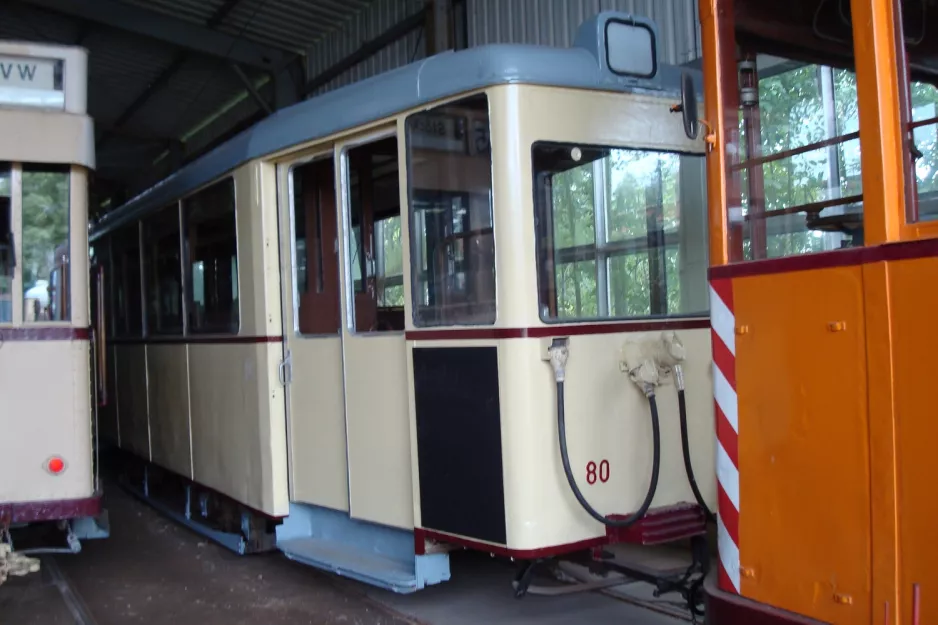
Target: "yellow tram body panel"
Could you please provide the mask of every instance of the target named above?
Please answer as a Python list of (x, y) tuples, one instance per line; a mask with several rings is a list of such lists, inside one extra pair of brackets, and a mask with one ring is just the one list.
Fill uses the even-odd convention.
[(0, 45), (0, 61), (7, 70), (0, 79), (0, 219), (0, 540), (9, 540), (7, 530), (37, 522), (69, 522), (98, 515), (102, 508), (94, 456), (97, 433), (94, 427), (94, 374), (91, 364), (88, 237), (88, 181), (95, 166), (93, 121), (87, 114), (87, 52), (81, 48), (4, 40)]

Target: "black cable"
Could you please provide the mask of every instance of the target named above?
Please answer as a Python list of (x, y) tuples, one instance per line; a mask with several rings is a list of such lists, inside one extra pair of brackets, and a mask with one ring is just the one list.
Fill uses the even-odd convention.
[(615, 520), (606, 518), (592, 507), (584, 497), (577, 484), (571, 468), (568, 454), (565, 430), (564, 382), (557, 381), (557, 414), (560, 450), (563, 467), (566, 477), (571, 489), (581, 506), (595, 519), (606, 526), (622, 528), (630, 526), (642, 519), (652, 503), (657, 488), (660, 465), (660, 433), (658, 411), (654, 395), (649, 396), (650, 411), (653, 433), (653, 464), (651, 480), (644, 500), (640, 508), (626, 518)]
[(686, 474), (695, 498), (698, 504), (703, 510), (708, 521), (715, 522), (715, 516), (708, 507), (699, 490), (695, 477), (691, 462), (689, 446), (685, 394), (684, 389), (678, 389), (678, 398), (683, 458)]

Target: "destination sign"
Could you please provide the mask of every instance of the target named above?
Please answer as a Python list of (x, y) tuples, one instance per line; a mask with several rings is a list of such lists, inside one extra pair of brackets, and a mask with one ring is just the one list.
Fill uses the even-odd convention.
[(0, 54), (0, 105), (23, 107), (64, 108), (63, 61), (56, 59), (34, 58)]

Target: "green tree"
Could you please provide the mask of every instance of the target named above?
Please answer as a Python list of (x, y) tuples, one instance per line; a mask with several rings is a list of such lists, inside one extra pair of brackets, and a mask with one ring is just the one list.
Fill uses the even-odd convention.
[(22, 264), (24, 291), (35, 285), (37, 280), (48, 280), (56, 260), (54, 255), (57, 248), (68, 243), (69, 231), (69, 182), (67, 173), (57, 172), (25, 171), (22, 176)]

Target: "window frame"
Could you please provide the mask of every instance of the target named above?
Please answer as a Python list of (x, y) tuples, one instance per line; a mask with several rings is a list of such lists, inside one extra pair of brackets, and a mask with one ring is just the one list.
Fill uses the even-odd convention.
[[(181, 200), (176, 200), (149, 211), (139, 218), (140, 242), (139, 255), (142, 278), (141, 287), (142, 302), (143, 336), (148, 338), (163, 339), (171, 339), (188, 336), (185, 275), (183, 240), (183, 226)], [(164, 211), (168, 213), (175, 205), (177, 232), (177, 249), (179, 253), (180, 301), (180, 322), (178, 332), (175, 328), (170, 331), (154, 332), (150, 323), (150, 273), (153, 269), (152, 260), (148, 258), (146, 243), (148, 222), (158, 219)]]
[[(342, 291), (341, 270), (342, 234), (339, 229), (342, 217), (342, 189), (336, 189), (335, 174), (333, 178), (333, 192), (335, 196), (336, 226), (336, 251), (340, 256), (336, 264), (336, 304), (338, 311), (338, 321), (335, 332), (321, 333), (302, 332), (300, 328), (300, 299), (302, 295), (299, 289), (298, 274), (298, 260), (296, 214), (297, 188), (294, 181), (297, 170), (320, 161), (331, 160), (334, 174), (339, 172), (340, 165), (337, 161), (334, 146), (328, 146), (298, 160), (292, 161), (286, 165), (287, 199), (289, 206), (289, 242), (293, 321), (293, 337), (307, 339), (340, 337), (342, 333)], [(311, 286), (310, 281), (310, 268), (307, 262), (307, 286)], [(323, 282), (325, 285), (326, 277), (323, 273)], [(321, 250), (324, 256), (326, 250)]]
[[(401, 336), (406, 332), (407, 306), (405, 284), (404, 330), (362, 330), (357, 327), (357, 308), (356, 297), (364, 291), (356, 290), (354, 274), (353, 242), (355, 235), (352, 224), (353, 211), (351, 175), (353, 167), (349, 157), (351, 151), (392, 139), (396, 142), (395, 158), (397, 169), (396, 176), (400, 179), (402, 164), (400, 159), (401, 139), (397, 124), (382, 127), (339, 144), (333, 149), (335, 166), (338, 172), (338, 185), (335, 190), (337, 207), (340, 212), (338, 216), (337, 229), (340, 276), (339, 284), (340, 302), (344, 301), (345, 305), (340, 311), (340, 333), (358, 338), (374, 337)], [(366, 259), (362, 259), (362, 285), (364, 288), (368, 270)], [(401, 205), (399, 214), (403, 214), (405, 206)]]
[[(548, 325), (562, 325), (592, 323), (664, 321), (710, 318), (709, 301), (705, 310), (686, 313), (674, 313), (639, 315), (612, 315), (609, 311), (604, 317), (598, 313), (604, 307), (607, 311), (611, 309), (609, 294), (609, 261), (614, 258), (625, 257), (637, 253), (649, 253), (651, 249), (647, 244), (649, 233), (642, 237), (632, 237), (627, 239), (609, 240), (606, 226), (605, 203), (606, 185), (605, 170), (602, 192), (598, 194), (593, 190), (593, 212), (594, 236), (592, 244), (573, 245), (562, 250), (574, 250), (586, 248), (593, 252), (592, 257), (566, 261), (575, 266), (580, 262), (596, 262), (597, 316), (551, 317), (548, 312), (549, 306), (543, 300), (545, 271), (542, 266), (541, 246), (536, 243), (534, 253), (537, 293), (536, 303), (539, 321)], [(536, 139), (529, 144), (532, 189), (533, 225), (535, 240), (540, 239), (542, 202), (549, 198), (541, 197), (545, 188), (539, 183), (534, 154), (539, 145), (575, 147), (590, 149), (631, 151), (674, 155), (682, 159), (686, 157), (698, 159), (706, 184), (706, 154), (686, 151), (634, 145), (606, 144), (602, 145), (584, 142), (559, 141), (550, 139)], [(666, 242), (660, 248), (665, 261), (662, 267), (662, 274), (667, 285), (667, 256), (669, 249), (680, 249), (680, 221), (678, 229), (673, 231), (662, 230)], [(708, 192), (705, 187), (701, 199), (703, 216), (706, 221)], [(550, 228), (553, 229), (553, 195), (551, 194), (548, 210), (551, 219)], [(594, 172), (601, 167), (602, 159), (596, 159), (590, 163)], [(705, 248), (709, 247), (709, 238), (702, 238), (701, 245)], [(597, 211), (597, 202), (604, 202), (603, 211)], [(649, 311), (655, 307), (649, 293)], [(553, 263), (553, 269), (555, 276), (560, 263)], [(561, 251), (552, 245), (551, 249), (554, 255)], [(554, 296), (559, 305), (558, 292), (555, 285)], [(649, 266), (648, 284), (650, 289), (652, 283)], [(622, 248), (611, 251), (600, 247)], [(603, 245), (598, 241), (601, 233), (603, 237)], [(640, 240), (645, 245), (636, 245)], [(677, 237), (675, 241), (668, 240)]]
[[(86, 285), (87, 276), (76, 276), (72, 259), (73, 250), (72, 240), (75, 230), (76, 209), (73, 200), (74, 181), (77, 174), (76, 166), (60, 162), (52, 163), (29, 161), (1, 161), (0, 166), (9, 174), (10, 194), (9, 198), (10, 226), (13, 241), (14, 265), (10, 284), (11, 316), (10, 321), (0, 321), (0, 328), (24, 328), (33, 329), (73, 327), (75, 314), (74, 303), (76, 285)], [(25, 296), (27, 289), (23, 277), (23, 253), (24, 249), (23, 224), (24, 205), (23, 200), (23, 175), (31, 172), (63, 174), (67, 183), (65, 194), (67, 232), (64, 243), (67, 250), (68, 261), (63, 274), (67, 288), (67, 317), (59, 320), (50, 319), (26, 320)], [(51, 279), (51, 272), (55, 271), (57, 266), (54, 262), (49, 275), (42, 279)], [(62, 244), (53, 247), (53, 254)], [(52, 305), (52, 293), (48, 305)]]
[[(498, 264), (499, 248), (496, 227), (495, 177), (496, 159), (492, 144), (492, 97), (486, 89), (458, 96), (408, 114), (402, 120), (403, 147), (405, 155), (406, 175), (406, 202), (408, 247), (408, 265), (403, 272), (408, 275), (410, 284), (409, 298), (405, 288), (405, 304), (411, 307), (409, 318), (415, 329), (440, 329), (456, 327), (471, 327), (476, 328), (497, 327), (500, 321)], [(458, 106), (462, 103), (484, 97), (487, 135), (482, 137), (477, 136), (474, 120), (468, 117), (466, 145), (475, 142), (477, 151), (480, 138), (485, 140), (485, 148), (488, 152), (489, 164), (488, 172), (489, 178), (488, 204), (491, 217), (493, 291), (494, 313), (489, 321), (466, 321), (435, 323), (429, 323), (417, 316), (421, 306), (417, 300), (425, 283), (418, 278), (421, 268), (418, 259), (422, 259), (422, 252), (417, 249), (419, 242), (415, 229), (418, 221), (415, 217), (414, 200), (419, 194), (414, 186), (413, 173), (413, 154), (409, 121), (420, 115), (431, 113), (440, 114), (445, 107)], [(462, 190), (451, 195), (465, 195), (471, 205), (472, 193)]]
[(10, 317), (8, 321), (0, 317), (0, 327), (11, 327), (18, 326), (23, 316), (22, 308), (23, 292), (21, 281), (21, 237), (17, 235), (21, 227), (21, 219), (17, 216), (21, 209), (21, 199), (20, 182), (21, 164), (14, 162), (8, 162), (2, 161), (0, 165), (8, 176), (9, 184), (9, 231), (12, 242), (12, 263), (9, 286), (9, 307)]
[[(238, 231), (239, 219), (237, 185), (233, 175), (229, 174), (212, 181), (196, 190), (180, 198), (177, 202), (179, 218), (181, 279), (182, 294), (183, 336), (211, 337), (216, 336), (237, 336), (241, 334), (243, 321), (241, 271), (240, 237)], [(208, 331), (195, 331), (191, 328), (189, 318), (189, 311), (193, 296), (190, 259), (189, 236), (186, 202), (203, 192), (219, 187), (224, 184), (231, 184), (231, 200), (233, 205), (235, 244), (236, 281), (238, 294), (237, 303), (237, 323), (233, 330), (227, 331), (218, 331), (215, 327)]]

